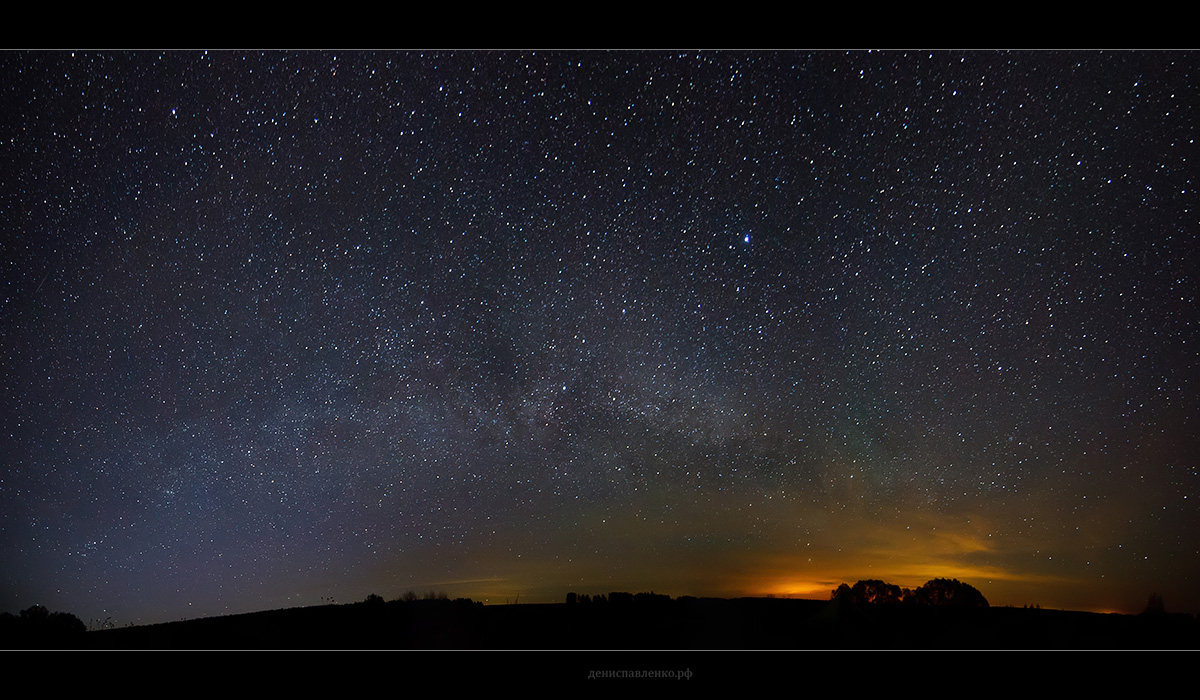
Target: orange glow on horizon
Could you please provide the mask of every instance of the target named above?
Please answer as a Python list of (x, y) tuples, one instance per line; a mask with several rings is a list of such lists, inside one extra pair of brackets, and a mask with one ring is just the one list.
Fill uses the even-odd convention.
[(787, 580), (769, 583), (751, 592), (752, 596), (769, 596), (789, 598), (818, 599), (828, 599), (834, 587), (830, 587), (827, 583), (807, 581)]

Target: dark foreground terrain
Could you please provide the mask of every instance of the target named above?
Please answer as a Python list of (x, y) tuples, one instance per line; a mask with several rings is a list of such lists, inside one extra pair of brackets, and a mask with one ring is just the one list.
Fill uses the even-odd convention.
[[(487, 606), (464, 599), (374, 602), (289, 609), (89, 632), (64, 640), (42, 640), (45, 646), (92, 649), (614, 649), (677, 650), (774, 649), (1200, 649), (1200, 628), (1195, 617), (1186, 614), (1126, 615), (996, 607), (966, 608), (927, 606), (851, 604), (841, 600), (825, 601), (782, 599), (704, 599), (657, 596), (652, 599), (603, 604), (550, 604)], [(11, 637), (3, 645), (11, 649), (31, 646)]]

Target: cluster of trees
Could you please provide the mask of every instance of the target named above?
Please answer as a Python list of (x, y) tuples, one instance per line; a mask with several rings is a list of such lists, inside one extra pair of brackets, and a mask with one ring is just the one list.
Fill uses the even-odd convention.
[(831, 598), (839, 598), (852, 603), (946, 605), (965, 607), (988, 607), (988, 602), (981, 592), (972, 586), (955, 579), (936, 578), (915, 589), (904, 588), (878, 580), (860, 580), (852, 586), (842, 584), (832, 592)]
[(632, 603), (645, 604), (671, 602), (670, 596), (665, 594), (657, 594), (653, 592), (640, 592), (636, 594), (631, 594), (627, 592), (613, 592), (607, 595), (599, 594), (594, 597), (586, 594), (578, 595), (574, 592), (569, 592), (565, 598), (568, 605), (582, 604), (586, 605), (611, 603), (616, 604), (627, 604)]
[[(449, 596), (443, 591), (436, 591), (431, 590), (422, 595), (418, 595), (415, 591), (410, 590), (394, 600), (397, 602), (402, 602), (409, 603), (419, 601), (450, 601)], [(387, 603), (383, 597), (374, 593), (370, 593), (361, 603), (374, 606)], [(465, 601), (472, 602), (469, 598), (455, 598), (455, 602)]]
[(7, 648), (21, 647), (28, 648), (46, 648), (67, 647), (79, 645), (87, 629), (83, 622), (73, 614), (62, 612), (51, 612), (41, 605), (35, 605), (20, 612), (19, 617), (8, 613), (0, 613), (0, 646)]
[(423, 596), (419, 596), (416, 592), (409, 590), (396, 600), (406, 602), (414, 602), (418, 600), (433, 601), (446, 601), (450, 600), (447, 594), (443, 591), (436, 592), (432, 590), (427, 591)]

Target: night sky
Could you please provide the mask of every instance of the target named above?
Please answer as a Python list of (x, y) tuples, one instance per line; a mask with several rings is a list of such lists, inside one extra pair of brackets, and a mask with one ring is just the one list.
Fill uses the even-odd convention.
[(493, 603), (563, 601), (567, 592), (654, 591), (671, 595), (827, 597), (838, 584), (872, 577), (913, 588), (936, 576), (962, 579), (999, 604), (1139, 612), (1157, 591), (1170, 612), (1200, 612), (1200, 404), (1198, 392), (1196, 121), (1200, 54), (1189, 52), (456, 52), (0, 52), (0, 611), (36, 605), (126, 625), (434, 590)]

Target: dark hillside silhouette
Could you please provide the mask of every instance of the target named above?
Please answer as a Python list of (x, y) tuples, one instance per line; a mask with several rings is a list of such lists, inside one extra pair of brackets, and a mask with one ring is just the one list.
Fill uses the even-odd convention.
[(135, 627), (105, 627), (89, 632), (76, 616), (33, 606), (16, 615), (0, 612), (0, 643), (10, 649), (630, 649), (1180, 649), (1200, 648), (1200, 623), (1191, 615), (1166, 613), (1160, 596), (1152, 595), (1144, 614), (1124, 615), (990, 606), (980, 590), (958, 580), (937, 578), (912, 591), (874, 579), (839, 585), (829, 601), (767, 598), (714, 599), (653, 593), (566, 594), (565, 603), (490, 605), (431, 592), (420, 598), (412, 591), (391, 602), (373, 593), (358, 603), (277, 610)]
[(670, 596), (654, 593), (567, 594), (565, 603), (486, 606), (468, 599), (412, 595), (388, 602), (373, 594), (360, 603), (280, 610), (138, 627), (99, 630), (85, 634), (87, 648), (112, 649), (567, 649), (594, 650), (647, 649), (1155, 649), (1200, 647), (1200, 627), (1191, 615), (1123, 615), (987, 606), (981, 592), (954, 579), (935, 579), (898, 600), (891, 586), (875, 580), (840, 586), (830, 601), (768, 598), (723, 599)]

